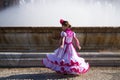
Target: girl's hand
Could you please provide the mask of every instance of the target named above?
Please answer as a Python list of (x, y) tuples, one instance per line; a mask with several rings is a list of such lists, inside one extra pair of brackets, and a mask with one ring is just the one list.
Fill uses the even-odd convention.
[(81, 50), (81, 48), (82, 47), (78, 46), (78, 49)]
[(64, 45), (61, 45), (60, 48), (64, 48)]

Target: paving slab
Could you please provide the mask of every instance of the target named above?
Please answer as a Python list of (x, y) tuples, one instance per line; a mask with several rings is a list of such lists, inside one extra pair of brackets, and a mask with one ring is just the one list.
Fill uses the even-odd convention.
[(120, 80), (120, 67), (91, 67), (89, 71), (87, 73), (78, 75), (77, 76), (73, 75), (69, 75), (59, 74), (54, 71), (53, 71), (50, 69), (42, 67), (32, 67), (30, 68), (0, 68), (0, 80)]

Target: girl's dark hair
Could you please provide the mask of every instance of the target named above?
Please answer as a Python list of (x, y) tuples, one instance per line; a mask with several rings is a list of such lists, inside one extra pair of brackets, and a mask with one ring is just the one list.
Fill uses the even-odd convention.
[(62, 24), (64, 26), (69, 26), (67, 27), (71, 28), (71, 25), (67, 22), (69, 21), (63, 21)]

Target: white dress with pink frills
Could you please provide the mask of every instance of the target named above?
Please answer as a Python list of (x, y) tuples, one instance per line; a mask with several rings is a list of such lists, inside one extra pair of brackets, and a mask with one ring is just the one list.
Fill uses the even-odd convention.
[(53, 54), (47, 54), (47, 58), (45, 58), (43, 59), (43, 63), (45, 66), (46, 67), (47, 67), (59, 73), (68, 74), (79, 74), (87, 72), (89, 68), (89, 64), (85, 62), (85, 60), (81, 57), (78, 56), (78, 54), (75, 49), (72, 43), (72, 40), (75, 35), (76, 37), (76, 35), (73, 31), (69, 29), (70, 30), (63, 31), (61, 32), (61, 36), (64, 37), (65, 37), (65, 41), (64, 48), (59, 48), (55, 50)]

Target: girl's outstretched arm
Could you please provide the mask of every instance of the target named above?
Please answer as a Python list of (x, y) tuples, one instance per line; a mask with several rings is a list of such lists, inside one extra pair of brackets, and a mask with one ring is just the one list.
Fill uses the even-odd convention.
[(77, 46), (79, 50), (81, 49), (79, 41), (77, 37), (75, 35), (74, 37), (75, 41)]
[(59, 47), (63, 48), (64, 46), (65, 37), (62, 37), (61, 42), (61, 46)]

